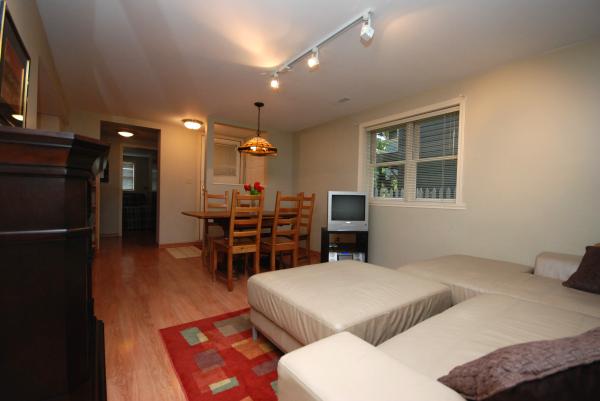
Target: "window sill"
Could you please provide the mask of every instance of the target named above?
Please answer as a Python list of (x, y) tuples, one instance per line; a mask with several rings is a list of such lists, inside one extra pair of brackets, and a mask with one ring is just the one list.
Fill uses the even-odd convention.
[(465, 202), (437, 202), (417, 201), (409, 202), (401, 201), (393, 199), (371, 199), (369, 203), (370, 206), (398, 207), (413, 208), (440, 209), (464, 210), (467, 208)]

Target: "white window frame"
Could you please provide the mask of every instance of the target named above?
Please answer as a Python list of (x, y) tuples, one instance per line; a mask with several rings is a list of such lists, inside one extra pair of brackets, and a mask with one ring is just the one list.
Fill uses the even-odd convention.
[[(359, 124), (358, 134), (359, 138), (358, 173), (357, 189), (369, 193), (369, 204), (375, 206), (415, 207), (424, 208), (465, 209), (466, 205), (463, 198), (463, 164), (465, 148), (465, 106), (466, 100), (465, 96), (460, 97), (404, 112), (369, 121)], [(445, 113), (452, 108), (457, 108), (459, 113), (459, 139), (457, 161), (457, 175), (456, 196), (454, 200), (438, 200), (434, 201), (427, 199), (383, 198), (373, 196), (372, 185), (373, 178), (370, 173), (371, 167), (371, 161), (368, 153), (370, 136), (369, 131), (378, 128), (406, 123)], [(407, 149), (411, 144), (407, 134)], [(410, 162), (414, 163), (414, 161), (403, 161), (405, 165)]]
[[(121, 179), (121, 187), (123, 191), (128, 192), (134, 192), (135, 190), (135, 163), (133, 162), (123, 161), (122, 163), (121, 174), (122, 178)], [(123, 185), (123, 177), (124, 179), (123, 170), (130, 168), (132, 171), (132, 178), (131, 176), (132, 182), (132, 188), (130, 189), (125, 189)], [(126, 165), (131, 165), (131, 167), (126, 167)]]

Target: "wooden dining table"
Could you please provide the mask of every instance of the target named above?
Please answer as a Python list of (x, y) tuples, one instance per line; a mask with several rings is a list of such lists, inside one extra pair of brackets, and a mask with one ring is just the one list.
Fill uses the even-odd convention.
[[(229, 222), (230, 217), (230, 213), (227, 209), (222, 211), (186, 211), (180, 212), (184, 215), (200, 219), (209, 220), (214, 220), (216, 224), (218, 224), (224, 227), (227, 227)], [(262, 219), (273, 219), (275, 212), (273, 211), (263, 211)], [(286, 217), (293, 216), (293, 214), (285, 213), (287, 214), (282, 213), (281, 215)]]

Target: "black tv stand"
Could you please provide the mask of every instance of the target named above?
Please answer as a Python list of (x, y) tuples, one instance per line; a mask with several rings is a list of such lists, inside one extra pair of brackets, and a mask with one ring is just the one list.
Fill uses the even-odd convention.
[(329, 231), (326, 226), (321, 228), (321, 263), (338, 260), (344, 260), (348, 259), (368, 262), (368, 231)]

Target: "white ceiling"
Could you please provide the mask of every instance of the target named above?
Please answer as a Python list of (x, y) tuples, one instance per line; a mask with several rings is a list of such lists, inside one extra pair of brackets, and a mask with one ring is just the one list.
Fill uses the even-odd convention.
[[(297, 130), (387, 102), (514, 60), (600, 35), (600, 0), (320, 0), (213, 0), (37, 0), (57, 67), (71, 108), (101, 112), (161, 122), (213, 115), (250, 124), (255, 122), (254, 101), (264, 100), (263, 124), (272, 129)], [(263, 75), (368, 8), (374, 9), (375, 38), (370, 46), (364, 47), (358, 39), (358, 25), (320, 50), (321, 65), (318, 71), (309, 72), (303, 63), (281, 77), (282, 89), (274, 94), (267, 88), (267, 77)], [(351, 101), (338, 103), (345, 96)]]

